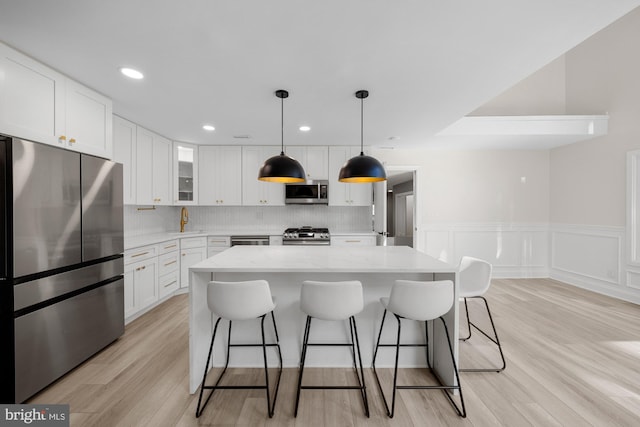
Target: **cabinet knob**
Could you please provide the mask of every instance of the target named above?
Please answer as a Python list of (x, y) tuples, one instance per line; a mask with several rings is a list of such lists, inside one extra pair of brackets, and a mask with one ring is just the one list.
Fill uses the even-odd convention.
[(74, 144), (76, 143), (76, 139), (74, 138), (70, 138), (69, 142), (70, 144)]
[(66, 136), (64, 135), (59, 136), (59, 140), (58, 138), (59, 143), (62, 143), (66, 141)]

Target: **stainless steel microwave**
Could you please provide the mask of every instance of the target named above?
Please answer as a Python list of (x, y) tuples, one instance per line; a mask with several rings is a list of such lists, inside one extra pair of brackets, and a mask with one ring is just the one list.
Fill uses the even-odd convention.
[(285, 204), (328, 204), (328, 180), (317, 180), (315, 181), (307, 181), (303, 183), (294, 183), (286, 184), (285, 189)]

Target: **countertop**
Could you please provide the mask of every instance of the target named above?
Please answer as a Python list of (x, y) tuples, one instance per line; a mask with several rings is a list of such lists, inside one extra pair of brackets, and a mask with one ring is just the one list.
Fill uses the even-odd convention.
[[(124, 244), (125, 250), (131, 249), (163, 242), (180, 238), (218, 236), (282, 236), (284, 229), (279, 231), (273, 230), (252, 230), (248, 229), (243, 231), (235, 230), (210, 230), (188, 231), (183, 233), (175, 232), (166, 232), (127, 237), (125, 235)], [(371, 231), (369, 232), (338, 232), (332, 233), (332, 235), (339, 236), (364, 235), (377, 235)]]
[(335, 246), (236, 246), (192, 266), (190, 270), (196, 272), (314, 272), (328, 273), (337, 272), (362, 273), (446, 273), (457, 272), (457, 266), (445, 263), (423, 253), (408, 247), (382, 246), (353, 247)]

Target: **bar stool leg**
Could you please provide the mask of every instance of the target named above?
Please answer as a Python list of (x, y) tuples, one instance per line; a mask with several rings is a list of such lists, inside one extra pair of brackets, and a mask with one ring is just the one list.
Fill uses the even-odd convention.
[[(490, 321), (494, 336), (492, 337), (472, 322), (469, 319), (468, 309), (466, 309), (469, 332), (469, 336), (460, 340), (468, 340), (471, 336), (471, 329), (474, 328), (495, 344), (497, 345), (500, 354), (502, 365), (497, 368), (482, 368), (474, 369), (466, 368), (468, 369), (461, 368), (459, 372), (502, 372), (506, 367), (506, 362), (501, 345), (489, 307), (487, 300), (481, 296), (471, 297), (469, 298), (478, 298), (483, 300)], [(467, 298), (465, 298), (465, 309), (467, 302)]]
[(218, 318), (215, 324), (213, 333), (208, 354), (202, 382), (197, 406), (196, 415), (197, 419), (201, 415), (204, 408), (209, 401), (215, 389), (212, 389), (207, 398), (204, 404), (201, 409), (201, 403), (203, 395), (205, 388), (206, 379), (213, 348), (215, 338), (218, 326), (221, 319), (222, 318)]
[(303, 342), (300, 361), (297, 391), (295, 407), (294, 412), (294, 417), (297, 417), (298, 410), (301, 390), (302, 380), (305, 360), (306, 358), (307, 347), (309, 336), (310, 327), (311, 321), (311, 317), (307, 316), (303, 338)]
[(465, 341), (471, 338), (471, 334), (472, 330), (471, 324), (469, 316), (469, 312), (467, 302), (467, 297), (463, 298), (464, 302), (466, 318), (467, 322), (468, 331), (468, 335), (465, 337), (460, 337), (459, 340), (464, 341)]
[[(399, 353), (401, 334), (401, 318), (394, 314), (397, 320), (398, 324), (396, 343), (394, 344), (380, 344), (380, 340), (387, 311), (385, 309), (383, 316), (377, 342), (372, 365), (374, 373), (385, 407), (388, 417), (392, 419), (394, 415), (397, 385), (397, 377), (399, 357)], [(381, 346), (390, 346), (395, 347), (396, 350), (394, 368), (393, 382), (391, 407), (389, 407), (388, 402), (382, 387), (375, 365), (378, 348)]]
[[(450, 352), (452, 362), (454, 369), (456, 379), (457, 383), (457, 386), (449, 387), (442, 389), (444, 393), (454, 407), (459, 416), (466, 418), (466, 412), (460, 379), (459, 375), (459, 371), (456, 363), (452, 345), (451, 340), (449, 336), (447, 324), (443, 318), (439, 317), (444, 327)], [(460, 409), (446, 389), (454, 389), (459, 391), (461, 404), (462, 408)]]
[[(358, 375), (357, 366), (356, 369), (356, 375), (358, 378), (358, 380), (365, 410), (365, 414), (369, 419), (370, 414), (367, 395), (366, 392), (365, 380), (362, 361), (356, 322), (354, 316), (350, 316), (350, 325), (352, 332), (352, 348), (353, 346), (353, 336), (355, 333), (355, 347), (357, 348), (359, 365), (360, 369), (360, 375)], [(354, 357), (354, 365), (355, 363), (355, 355)]]

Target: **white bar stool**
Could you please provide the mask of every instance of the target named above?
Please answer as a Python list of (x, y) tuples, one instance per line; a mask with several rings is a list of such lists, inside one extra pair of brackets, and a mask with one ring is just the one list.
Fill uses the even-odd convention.
[[(210, 311), (218, 317), (215, 323), (200, 392), (196, 413), (196, 418), (200, 416), (216, 389), (266, 389), (267, 406), (269, 418), (273, 417), (282, 369), (282, 357), (280, 349), (276, 324), (273, 311), (276, 305), (270, 291), (269, 284), (265, 279), (239, 282), (228, 282), (210, 281), (207, 290), (207, 303)], [(254, 385), (220, 386), (219, 384), (228, 367), (231, 347), (262, 347), (264, 361), (265, 385)], [(227, 319), (229, 323), (226, 360), (224, 368), (213, 386), (206, 386), (206, 379), (209, 368), (216, 332), (221, 319)], [(231, 332), (232, 322), (236, 320), (247, 320), (261, 318), (261, 330), (262, 344), (231, 344)], [(279, 372), (272, 403), (269, 389), (269, 381), (266, 347), (276, 347), (279, 359)], [(272, 320), (275, 334), (276, 342), (267, 344), (265, 340), (264, 324), (266, 315), (270, 313)], [(201, 407), (203, 395), (205, 389), (212, 390)]]
[[(396, 390), (401, 389), (439, 389), (443, 391), (460, 417), (466, 417), (466, 412), (459, 375), (447, 326), (442, 316), (450, 310), (454, 301), (454, 294), (453, 281), (422, 281), (396, 280), (389, 297), (379, 299), (385, 309), (383, 314), (373, 359), (372, 367), (389, 417), (393, 419), (396, 399)], [(400, 347), (426, 347), (428, 369), (432, 369), (429, 359), (429, 346), (428, 321), (437, 319), (441, 320), (445, 330), (455, 374), (457, 385), (440, 385), (410, 386), (397, 385), (398, 364)], [(389, 406), (376, 370), (375, 363), (379, 347), (396, 347), (391, 408)], [(425, 322), (426, 344), (401, 344), (401, 319)], [(387, 311), (391, 312), (397, 318), (397, 336), (395, 344), (379, 344)], [(448, 390), (459, 390), (461, 409), (454, 401)]]
[[(297, 416), (301, 389), (360, 389), (364, 407), (365, 415), (369, 418), (369, 409), (355, 317), (354, 316), (362, 311), (364, 306), (362, 284), (358, 281), (323, 282), (313, 281), (304, 281), (301, 289), (300, 306), (302, 311), (307, 314), (302, 347), (294, 416)], [(308, 346), (346, 346), (351, 347), (354, 368), (358, 381), (358, 386), (302, 386), (302, 380)], [(349, 320), (351, 343), (309, 343), (311, 324), (313, 318), (324, 320)], [(358, 362), (359, 368), (356, 362), (356, 349)]]
[[(472, 327), (474, 328), (485, 336), (497, 346), (501, 357), (502, 365), (496, 368), (472, 368), (460, 369), (461, 372), (502, 372), (506, 367), (506, 362), (487, 300), (483, 296), (489, 289), (491, 283), (492, 265), (486, 261), (471, 257), (466, 256), (462, 257), (459, 269), (459, 296), (464, 299), (465, 310), (468, 329), (468, 336), (459, 339), (465, 341), (471, 338)], [(470, 320), (467, 302), (468, 298), (477, 298), (483, 300), (493, 331), (493, 338)]]

